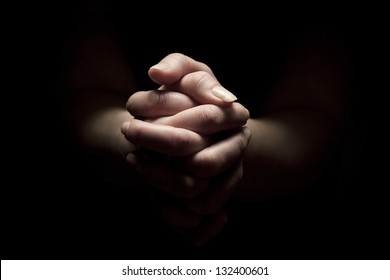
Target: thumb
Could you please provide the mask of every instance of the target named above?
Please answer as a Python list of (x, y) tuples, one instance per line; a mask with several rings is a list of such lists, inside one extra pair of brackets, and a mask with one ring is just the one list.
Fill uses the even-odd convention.
[(205, 64), (201, 62), (195, 60), (190, 57), (180, 53), (171, 53), (165, 57), (158, 63), (149, 69), (148, 74), (151, 79), (158, 84), (163, 85), (169, 85), (174, 83), (180, 80), (184, 76), (190, 73), (198, 71), (203, 71), (207, 72), (211, 75), (214, 76), (211, 69)]
[(230, 104), (237, 99), (233, 94), (221, 86), (210, 68), (205, 64), (180, 53), (172, 53), (168, 55), (157, 64), (151, 67), (148, 72), (151, 79), (162, 86), (158, 89), (167, 90), (167, 89), (186, 94), (202, 104), (214, 104), (218, 106), (225, 106)]

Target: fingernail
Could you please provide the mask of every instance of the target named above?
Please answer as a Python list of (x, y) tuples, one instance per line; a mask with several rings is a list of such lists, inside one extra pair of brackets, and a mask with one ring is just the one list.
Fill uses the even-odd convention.
[(170, 64), (164, 63), (159, 63), (155, 65), (150, 68), (150, 69), (154, 69), (158, 70), (163, 71), (169, 70), (171, 68)]
[(224, 88), (220, 86), (215, 86), (212, 90), (212, 94), (216, 97), (222, 100), (223, 101), (228, 102), (232, 102), (238, 99), (237, 98), (237, 97), (229, 91)]
[(129, 121), (125, 122), (124, 122), (121, 127), (121, 133), (125, 135), (127, 134), (127, 131), (129, 127), (130, 123)]

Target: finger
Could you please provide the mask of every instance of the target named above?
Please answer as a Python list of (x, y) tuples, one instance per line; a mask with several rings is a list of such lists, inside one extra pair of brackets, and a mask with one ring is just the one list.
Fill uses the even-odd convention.
[(239, 103), (235, 103), (228, 107), (220, 107), (210, 104), (197, 106), (180, 112), (172, 116), (155, 119), (148, 119), (147, 121), (153, 123), (173, 126), (175, 127), (187, 129), (202, 134), (212, 134), (233, 128), (240, 127), (246, 124), (246, 123), (249, 118), (249, 111)]
[(211, 75), (213, 75), (212, 70), (205, 64), (201, 62), (195, 60), (183, 54), (179, 53), (171, 53), (164, 58), (157, 64), (151, 67), (148, 72), (150, 78), (155, 82), (161, 85), (167, 85), (175, 83), (181, 79), (181, 78), (189, 73), (197, 71), (203, 71), (207, 72)]
[(196, 101), (188, 96), (178, 92), (170, 91), (164, 91), (153, 90), (149, 91), (140, 91), (133, 94), (128, 100), (125, 106), (132, 116), (139, 117), (153, 117), (170, 116), (182, 111), (193, 107), (199, 105)]
[(167, 164), (163, 164), (149, 157), (141, 152), (127, 154), (126, 160), (137, 172), (147, 184), (163, 192), (179, 198), (191, 198), (196, 196), (209, 186), (209, 180), (190, 176), (178, 171)]
[(228, 137), (219, 141), (196, 153), (184, 158), (179, 158), (178, 160), (182, 168), (186, 170), (191, 174), (198, 177), (203, 177), (203, 178), (216, 176), (228, 168), (243, 156), (249, 143), (251, 137), (251, 133), (248, 127), (243, 127), (236, 130)]
[(125, 122), (121, 127), (121, 131), (125, 138), (134, 144), (169, 156), (183, 156), (191, 154), (201, 150), (208, 146), (210, 143), (210, 139), (197, 133), (185, 129), (169, 126), (149, 123), (136, 119), (134, 119), (129, 122)]
[(218, 106), (229, 106), (233, 102), (237, 100), (237, 97), (232, 93), (223, 87), (214, 76), (208, 72), (204, 71), (195, 71), (197, 72), (192, 72), (186, 75), (176, 83), (166, 86), (161, 87), (161, 89), (170, 90), (174, 91), (181, 92), (191, 97), (197, 101), (202, 104), (214, 104)]
[(185, 203), (186, 207), (193, 213), (203, 215), (207, 215), (215, 213), (219, 211), (236, 191), (238, 184), (242, 178), (243, 174), (243, 170), (242, 159), (223, 174), (217, 177), (213, 184), (202, 193), (196, 197), (186, 200)]

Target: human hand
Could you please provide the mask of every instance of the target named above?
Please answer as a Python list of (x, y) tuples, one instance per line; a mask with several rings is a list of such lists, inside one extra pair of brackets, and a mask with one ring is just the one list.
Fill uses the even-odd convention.
[[(163, 199), (161, 214), (164, 220), (175, 227), (191, 229), (191, 232), (179, 230), (188, 234), (195, 243), (203, 243), (220, 231), (227, 219), (223, 209), (224, 205), (234, 191), (242, 175), (242, 157), (250, 138), (250, 130), (244, 126), (250, 114), (240, 103), (233, 103), (235, 97), (221, 86), (211, 71), (207, 66), (181, 54), (172, 54), (163, 59), (158, 65), (150, 69), (149, 74), (152, 79), (162, 85), (158, 90), (138, 92), (130, 97), (127, 106), (130, 113), (138, 118), (123, 125), (122, 130), (127, 139), (153, 152), (131, 154), (127, 157), (148, 184), (169, 195), (169, 199)], [(156, 152), (163, 161), (156, 161)], [(160, 155), (169, 156), (169, 164), (166, 163), (166, 157)]]

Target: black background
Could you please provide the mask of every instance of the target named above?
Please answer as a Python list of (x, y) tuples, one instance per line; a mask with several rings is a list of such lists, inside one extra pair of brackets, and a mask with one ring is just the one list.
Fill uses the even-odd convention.
[[(219, 27), (235, 26), (238, 37), (253, 36), (240, 23), (242, 18), (250, 18), (247, 22), (266, 24), (269, 35), (292, 22), (308, 21), (317, 18), (336, 21), (346, 39), (352, 84), (351, 115), (344, 142), (337, 158), (327, 173), (318, 182), (320, 187), (286, 199), (265, 204), (254, 212), (250, 205), (231, 204), (228, 210), (231, 214), (229, 224), (219, 238), (204, 248), (195, 248), (179, 240), (163, 228), (148, 205), (137, 203), (128, 190), (105, 188), (110, 179), (102, 180), (92, 167), (94, 159), (73, 147), (64, 127), (59, 101), (56, 95), (58, 74), (61, 70), (62, 49), (67, 33), (67, 23), (73, 11), (71, 3), (65, 5), (43, 6), (48, 11), (43, 13), (39, 6), (12, 15), (6, 34), (5, 51), (2, 123), (3, 162), (2, 201), (2, 259), (189, 259), (193, 258), (208, 259), (388, 259), (388, 193), (387, 116), (388, 82), (385, 39), (388, 35), (385, 26), (385, 20), (379, 8), (354, 7), (346, 9), (336, 6), (324, 7), (319, 4), (308, 13), (298, 7), (282, 14), (277, 13), (278, 8), (267, 14), (267, 7), (255, 10), (251, 6), (229, 13), (225, 10), (212, 11), (196, 18), (202, 27), (212, 24)], [(141, 42), (152, 42), (151, 38), (176, 38), (193, 22), (155, 7), (140, 14), (138, 8), (128, 7), (128, 15), (137, 21), (135, 34), (139, 36)], [(186, 47), (181, 50), (194, 53), (212, 65), (217, 74), (225, 75), (226, 82), (234, 72), (222, 64), (224, 55), (233, 48), (226, 48), (219, 58), (210, 58), (200, 42), (202, 36), (194, 35), (193, 44), (197, 52)], [(161, 55), (157, 53), (152, 56), (138, 56), (139, 76), (144, 78), (142, 71), (160, 59)], [(158, 29), (159, 20), (164, 20), (169, 29)], [(173, 49), (168, 42), (160, 53)], [(192, 6), (185, 11), (198, 12)], [(154, 26), (151, 18), (159, 18)], [(239, 87), (239, 81), (231, 87)], [(241, 44), (236, 40), (231, 44)], [(145, 87), (150, 85), (144, 80)]]

